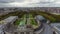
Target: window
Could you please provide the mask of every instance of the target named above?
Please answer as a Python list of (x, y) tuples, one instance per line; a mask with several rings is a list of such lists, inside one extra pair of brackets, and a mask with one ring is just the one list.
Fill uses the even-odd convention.
[(24, 32), (19, 33), (22, 34), (24, 34)]
[(14, 34), (18, 34), (16, 31)]
[(26, 34), (30, 34), (30, 32), (26, 32)]
[(56, 34), (55, 30), (54, 32), (53, 30), (53, 34)]

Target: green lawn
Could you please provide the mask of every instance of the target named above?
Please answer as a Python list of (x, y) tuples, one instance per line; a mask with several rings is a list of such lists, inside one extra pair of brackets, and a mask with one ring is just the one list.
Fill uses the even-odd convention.
[[(27, 22), (31, 24), (32, 25), (37, 25), (37, 24), (32, 14), (27, 14), (29, 15), (25, 14), (21, 17), (23, 19), (18, 18), (20, 19), (16, 20), (15, 24), (18, 25), (25, 24), (23, 23), (27, 24)], [(29, 20), (30, 21), (27, 20), (28, 18)], [(31, 18), (33, 19), (30, 19)]]
[(24, 24), (22, 25), (26, 24), (26, 15), (23, 15), (23, 16), (15, 21), (15, 25), (21, 25)]
[(33, 15), (31, 14), (29, 14), (29, 18), (31, 18), (30, 21), (31, 24), (33, 25), (37, 25), (37, 24), (35, 20)]

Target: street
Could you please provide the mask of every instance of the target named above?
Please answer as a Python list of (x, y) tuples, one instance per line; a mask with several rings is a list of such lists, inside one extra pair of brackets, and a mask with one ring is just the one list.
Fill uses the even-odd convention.
[(48, 24), (44, 23), (43, 24), (44, 29), (43, 32), (39, 33), (42, 34), (53, 34), (53, 30), (52, 29)]

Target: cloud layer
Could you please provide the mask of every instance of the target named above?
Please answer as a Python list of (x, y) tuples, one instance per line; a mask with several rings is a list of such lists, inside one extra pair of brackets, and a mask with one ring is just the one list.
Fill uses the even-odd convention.
[(0, 7), (60, 7), (60, 0), (0, 0)]

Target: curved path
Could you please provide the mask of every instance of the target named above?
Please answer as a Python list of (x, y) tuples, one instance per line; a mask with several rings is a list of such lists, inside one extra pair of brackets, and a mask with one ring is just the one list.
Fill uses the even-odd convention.
[[(38, 27), (40, 28), (35, 29), (36, 33), (41, 34), (53, 34), (53, 30), (52, 30), (51, 26), (48, 25), (46, 21), (48, 21), (42, 18), (45, 18), (39, 15), (37, 17), (40, 22), (41, 22), (41, 26)], [(40, 32), (41, 29), (42, 29), (44, 30)]]
[(42, 23), (38, 28), (34, 29), (34, 33), (36, 31), (42, 30), (40, 29), (44, 26), (43, 25)]

